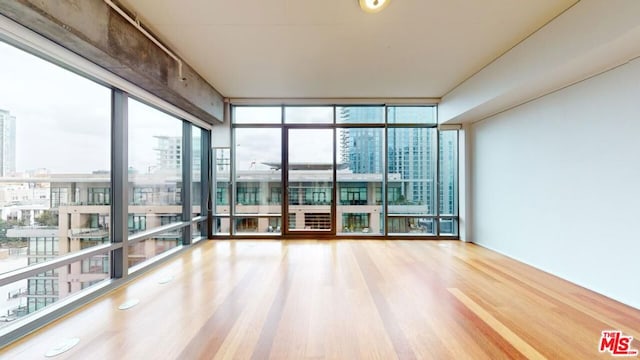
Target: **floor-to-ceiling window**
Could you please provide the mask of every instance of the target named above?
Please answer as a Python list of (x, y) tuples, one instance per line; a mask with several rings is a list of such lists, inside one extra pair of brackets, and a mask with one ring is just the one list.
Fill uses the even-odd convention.
[(338, 189), (337, 214), (337, 233), (345, 235), (365, 234), (384, 235), (385, 231), (384, 215), (385, 210), (383, 198), (384, 190), (384, 157), (385, 131), (384, 127), (385, 119), (385, 106), (344, 106), (336, 108), (336, 121), (339, 135), (338, 148), (339, 155), (338, 159), (337, 184)]
[[(111, 90), (106, 87), (0, 41), (0, 196), (0, 274), (5, 274), (21, 268), (25, 269), (110, 242), (109, 222), (110, 210), (110, 146)], [(94, 284), (109, 278), (109, 251), (104, 251), (90, 257), (27, 276), (22, 279), (0, 286), (0, 328), (9, 325), (14, 321), (51, 305)]]
[(288, 191), (287, 215), (293, 220), (288, 223), (287, 231), (291, 233), (308, 232), (331, 232), (335, 224), (333, 220), (334, 188), (333, 174), (335, 129), (302, 127), (304, 128), (288, 128), (286, 134), (286, 151), (287, 155), (286, 160), (287, 177), (284, 183)]
[[(282, 201), (281, 146), (282, 132), (280, 126), (274, 125), (281, 122), (281, 107), (245, 107), (236, 109), (234, 113), (234, 120), (236, 124), (241, 124), (233, 134), (234, 179), (232, 189), (234, 218), (231, 223), (224, 221), (220, 224), (222, 232), (231, 230), (236, 234), (280, 234), (282, 227)], [(218, 182), (219, 205), (221, 209), (228, 210), (228, 205), (224, 205), (228, 200), (228, 182), (221, 178)], [(224, 168), (218, 173), (224, 177)]]
[[(152, 230), (158, 227), (182, 221), (183, 162), (183, 152), (182, 120), (130, 98), (129, 105), (128, 178), (133, 190), (129, 197), (128, 214), (144, 222), (145, 226), (130, 230), (131, 234), (140, 231)], [(128, 265), (133, 266), (148, 260), (162, 253), (182, 244), (182, 229), (173, 229), (168, 231), (131, 243), (128, 250)]]
[(80, 70), (60, 60), (55, 64), (31, 53), (42, 53), (43, 44), (27, 46), (0, 30), (0, 208), (0, 347), (35, 327), (43, 325), (46, 319), (116, 286), (117, 280), (131, 275), (161, 257), (203, 238), (206, 228), (203, 206), (207, 204), (210, 134), (209, 125), (130, 84), (125, 84), (119, 79), (112, 82), (103, 70), (86, 65)]
[(387, 153), (388, 215), (387, 219), (388, 233), (395, 235), (410, 234), (437, 235), (436, 178), (437, 133), (434, 107), (399, 106), (387, 107)]
[(439, 187), (439, 231), (440, 235), (458, 236), (458, 130), (446, 130), (439, 133)]
[(213, 218), (213, 233), (217, 235), (229, 235), (231, 222), (230, 217), (231, 191), (231, 153), (229, 148), (223, 148), (221, 149), (213, 149), (213, 169), (214, 177), (212, 199), (214, 205)]
[[(217, 153), (219, 176), (216, 182), (216, 224), (220, 234), (272, 236), (281, 235), (384, 236), (457, 237), (457, 130), (441, 131), (437, 129), (436, 107), (427, 105), (419, 106), (351, 105), (347, 106), (232, 106), (232, 128), (233, 146), (229, 154)], [(231, 194), (234, 207), (226, 206)], [(224, 157), (234, 158), (229, 167)]]

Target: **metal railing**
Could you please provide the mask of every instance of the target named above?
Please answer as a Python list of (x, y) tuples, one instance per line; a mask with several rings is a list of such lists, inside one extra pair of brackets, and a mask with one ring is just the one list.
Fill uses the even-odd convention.
[(51, 260), (15, 270), (0, 274), (0, 287), (24, 279), (70, 264), (119, 249), (126, 245), (128, 246), (149, 238), (186, 227), (193, 223), (207, 219), (203, 216), (199, 216), (190, 221), (185, 221), (171, 224), (136, 233), (128, 237), (127, 243), (111, 243), (99, 245), (72, 253), (66, 254)]

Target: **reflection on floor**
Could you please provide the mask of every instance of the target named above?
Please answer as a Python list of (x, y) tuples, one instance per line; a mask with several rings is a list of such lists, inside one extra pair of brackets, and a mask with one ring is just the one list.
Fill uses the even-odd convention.
[[(195, 247), (131, 283), (3, 350), (3, 358), (38, 358), (67, 339), (80, 338), (79, 344), (55, 358), (171, 359), (229, 358), (236, 359), (357, 359), (361, 358), (400, 359), (595, 358), (610, 358), (611, 353), (598, 353), (601, 331), (610, 329), (619, 330), (625, 335), (640, 339), (640, 312), (481, 247), (456, 241), (405, 241), (342, 240), (338, 241), (209, 241)], [(118, 306), (131, 299), (139, 299), (139, 304), (127, 310), (118, 310)], [(631, 348), (640, 348), (640, 343), (634, 340)]]

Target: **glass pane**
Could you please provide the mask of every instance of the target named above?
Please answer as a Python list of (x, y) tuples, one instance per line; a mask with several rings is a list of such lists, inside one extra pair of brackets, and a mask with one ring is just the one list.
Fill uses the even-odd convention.
[(192, 126), (192, 196), (192, 216), (195, 217), (201, 215), (201, 199), (202, 195), (201, 186), (201, 171), (202, 149), (202, 138), (204, 130), (196, 126)]
[(394, 216), (388, 218), (388, 228), (390, 234), (402, 234), (413, 235), (417, 234), (424, 235), (436, 235), (436, 228), (435, 224), (436, 222), (435, 218), (427, 218), (403, 216)]
[[(435, 149), (437, 130), (433, 128), (390, 128), (388, 132), (388, 187), (387, 198), (389, 215), (402, 215), (417, 219), (422, 215), (436, 215), (435, 205), (436, 153)], [(399, 225), (389, 229), (389, 233), (402, 233), (411, 227)]]
[(285, 107), (285, 123), (304, 123), (308, 124), (333, 123), (333, 107), (329, 106), (322, 107)]
[[(235, 160), (236, 167), (235, 196), (235, 214), (251, 214), (251, 217), (238, 217), (235, 221), (237, 232), (256, 232), (267, 233), (266, 220), (273, 216), (279, 217), (281, 213), (282, 203), (281, 145), (281, 129), (239, 128), (234, 130), (236, 155)], [(222, 214), (227, 213), (221, 206)], [(259, 222), (258, 218), (263, 218)]]
[(437, 124), (436, 113), (436, 108), (433, 106), (396, 106), (387, 108), (387, 122), (390, 124)]
[(9, 325), (14, 321), (36, 312), (69, 296), (100, 282), (110, 278), (110, 263), (109, 254), (105, 252), (86, 259), (45, 272), (36, 275), (27, 279), (22, 280), (0, 287), (0, 328)]
[(213, 193), (214, 194), (213, 201), (215, 204), (215, 208), (214, 215), (223, 215), (227, 216), (226, 218), (214, 217), (213, 234), (219, 234), (229, 235), (229, 221), (228, 217), (230, 212), (229, 208), (230, 200), (230, 149), (226, 148), (221, 148), (219, 149), (214, 149), (214, 177), (215, 177)]
[(337, 227), (338, 233), (345, 233), (384, 234), (384, 223), (380, 223), (380, 216), (384, 211), (383, 200), (383, 187), (382, 183), (384, 170), (383, 163), (384, 129), (366, 128), (350, 128), (348, 129), (339, 129), (340, 141), (338, 148), (338, 156), (340, 160), (337, 173)]
[(191, 225), (193, 226), (192, 227), (192, 240), (194, 240), (198, 239), (202, 237), (206, 238), (206, 229), (207, 225), (206, 221), (202, 221)]
[(458, 167), (458, 156), (457, 152), (458, 146), (458, 131), (441, 131), (439, 140), (440, 152), (439, 164), (440, 170), (439, 198), (440, 210), (440, 215), (458, 215), (457, 187)]
[[(0, 223), (0, 273), (22, 268), (109, 241), (110, 189), (110, 154), (111, 90), (105, 87), (0, 41), (0, 158)], [(19, 285), (8, 285), (7, 291), (0, 293), (0, 317), (16, 308), (16, 298), (23, 309), (32, 298), (27, 299), (21, 291), (27, 287), (26, 280)]]
[(178, 119), (130, 98), (129, 105), (129, 181), (131, 187), (129, 193), (129, 203), (130, 233), (151, 229), (174, 222), (181, 222), (182, 206), (181, 192), (182, 184), (182, 121)]
[(226, 149), (214, 149), (214, 177), (215, 177), (213, 193), (214, 194), (213, 201), (215, 204), (215, 214), (229, 214), (230, 192), (229, 193), (230, 181), (230, 150), (225, 148)]
[(378, 222), (374, 229), (373, 222), (379, 219), (379, 216), (374, 216), (377, 215), (369, 212), (365, 213), (351, 213), (345, 212), (339, 213), (340, 217), (337, 220), (341, 220), (340, 229), (343, 234), (349, 234), (358, 233), (367, 234), (371, 233), (380, 234), (382, 226)]
[(219, 235), (229, 235), (230, 233), (230, 217), (228, 216), (215, 216), (213, 219), (214, 222), (213, 233)]
[(384, 106), (352, 106), (348, 107), (336, 107), (336, 122), (339, 123), (353, 124), (376, 123), (384, 123)]
[(455, 218), (441, 218), (439, 222), (439, 227), (440, 235), (443, 236), (457, 236), (458, 234), (458, 220)]
[[(288, 179), (289, 212), (295, 214), (294, 221), (295, 226), (288, 228), (292, 231), (301, 230), (311, 231), (316, 230), (331, 230), (331, 212), (333, 181), (333, 165), (334, 129), (290, 129), (288, 135), (288, 164), (289, 168)], [(293, 224), (290, 217), (289, 225)]]
[(277, 235), (281, 233), (281, 216), (252, 216), (248, 217), (235, 217), (235, 233), (240, 235), (245, 234)]
[(184, 228), (174, 230), (165, 232), (156, 236), (142, 240), (128, 246), (128, 267), (131, 268), (137, 265), (139, 265), (157, 256), (182, 244), (182, 233)]
[(282, 121), (282, 107), (241, 107), (235, 106), (233, 109), (233, 123), (240, 124), (280, 124)]

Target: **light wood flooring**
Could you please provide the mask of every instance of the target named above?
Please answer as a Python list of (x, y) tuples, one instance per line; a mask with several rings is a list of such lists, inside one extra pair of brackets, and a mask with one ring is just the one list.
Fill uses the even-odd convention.
[[(598, 352), (601, 331), (612, 329), (634, 337), (632, 348), (640, 348), (640, 311), (626, 306), (481, 247), (456, 241), (408, 241), (340, 240), (336, 241), (211, 241), (198, 245), (130, 283), (1, 351), (1, 359), (38, 359), (66, 338), (80, 338), (78, 345), (54, 359), (468, 359), (541, 358), (556, 359), (611, 359), (611, 354)], [(128, 310), (118, 310), (118, 306), (129, 299), (139, 299), (140, 304)], [(174, 276), (169, 283), (159, 284), (167, 275)]]

